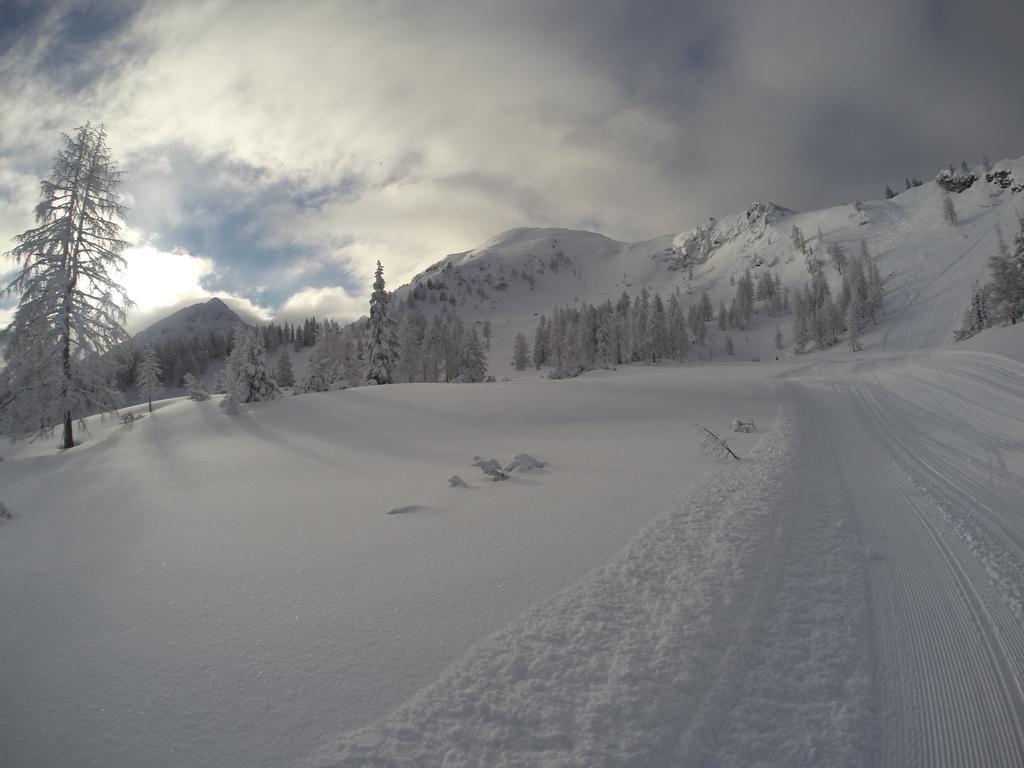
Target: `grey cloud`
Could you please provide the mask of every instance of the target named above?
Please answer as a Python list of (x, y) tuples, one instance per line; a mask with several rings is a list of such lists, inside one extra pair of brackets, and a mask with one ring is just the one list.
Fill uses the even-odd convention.
[(871, 198), (910, 175), (927, 177), (945, 162), (1021, 154), (1023, 51), (1017, 41), (1024, 12), (1018, 0), (955, 3), (938, 0), (643, 2), (593, 0), (466, 3), (438, 0), (430, 3), (126, 3), (113, 31), (95, 32), (96, 50), (78, 43), (82, 65), (43, 66), (63, 28), (51, 13), (34, 21), (40, 38), (0, 57), (0, 96), (13, 107), (0, 115), (0, 176), (24, 180), (29, 170), (44, 174), (57, 134), (89, 119), (106, 121), (113, 146), (134, 178), (135, 218), (171, 241), (208, 237), (224, 287), (247, 291), (274, 280), (292, 292), (335, 285), (359, 292), (377, 257), (384, 260), (393, 279), (404, 279), (446, 252), (464, 250), (506, 227), (600, 223), (613, 238), (638, 239), (684, 228), (766, 197), (798, 209)]

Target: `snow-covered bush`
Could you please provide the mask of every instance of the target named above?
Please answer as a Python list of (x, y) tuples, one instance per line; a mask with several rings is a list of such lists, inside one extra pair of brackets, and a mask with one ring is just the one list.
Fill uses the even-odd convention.
[(3, 502), (0, 502), (0, 518), (8, 520), (12, 520), (12, 514)]
[(500, 480), (504, 480), (508, 478), (500, 463), (494, 459), (484, 459), (479, 456), (474, 456), (473, 466), (479, 467), (484, 473), (496, 481)]
[(204, 401), (209, 399), (209, 395), (202, 383), (193, 373), (185, 373), (183, 380), (187, 393), (188, 398), (197, 401)]

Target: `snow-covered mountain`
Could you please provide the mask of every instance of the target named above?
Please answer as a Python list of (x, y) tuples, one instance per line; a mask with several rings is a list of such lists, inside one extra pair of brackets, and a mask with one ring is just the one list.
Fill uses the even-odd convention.
[(147, 327), (133, 336), (133, 342), (138, 348), (150, 344), (159, 344), (177, 338), (188, 338), (214, 331), (219, 334), (230, 334), (237, 323), (244, 323), (244, 320), (220, 299), (215, 297), (203, 303), (198, 303), (181, 309)]
[[(976, 180), (960, 192), (949, 192), (935, 180), (907, 190), (887, 200), (857, 202), (816, 211), (797, 212), (775, 204), (755, 202), (747, 209), (684, 231), (639, 242), (620, 242), (590, 231), (518, 228), (498, 235), (475, 249), (446, 256), (394, 292), (429, 316), (448, 303), (468, 322), (491, 321), (493, 336), (492, 370), (501, 373), (510, 361), (514, 334), (522, 332), (531, 338), (539, 315), (564, 304), (614, 302), (624, 290), (634, 296), (643, 288), (664, 295), (678, 291), (684, 302), (707, 291), (715, 307), (723, 300), (727, 305), (735, 292), (734, 282), (747, 270), (777, 272), (785, 286), (796, 289), (809, 279), (806, 256), (793, 246), (793, 228), (799, 228), (811, 254), (827, 261), (826, 246), (839, 243), (848, 255), (858, 254), (863, 240), (886, 281), (886, 316), (873, 343), (884, 349), (935, 348), (949, 341), (969, 301), (973, 282), (986, 280), (987, 258), (996, 250), (997, 228), (1011, 241), (1024, 207), (1024, 157), (969, 170)], [(735, 342), (738, 358), (770, 351), (776, 321), (763, 318)], [(954, 203), (959, 223), (952, 225), (943, 220), (943, 199), (948, 193)], [(830, 266), (826, 269), (834, 289), (841, 278)], [(953, 189), (964, 187), (959, 173), (943, 172), (958, 182)]]

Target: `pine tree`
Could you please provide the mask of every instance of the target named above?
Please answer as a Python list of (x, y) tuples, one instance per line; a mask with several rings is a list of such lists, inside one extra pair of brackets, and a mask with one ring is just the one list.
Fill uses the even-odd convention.
[(782, 331), (781, 326), (777, 325), (776, 330), (774, 337), (774, 342), (776, 350), (780, 350), (781, 351), (784, 347), (784, 339)]
[(1001, 234), (997, 229), (998, 250), (989, 260), (991, 279), (988, 285), (988, 289), (993, 311), (1004, 323), (1015, 324), (1024, 314), (1024, 220), (1022, 220), (1019, 231), (1015, 238), (1015, 251), (1011, 254)]
[(290, 387), (294, 386), (295, 382), (293, 367), (287, 349), (283, 348), (278, 358), (275, 368), (275, 373), (274, 377), (277, 384), (281, 387)]
[(105, 130), (85, 124), (72, 136), (64, 135), (64, 147), (57, 155), (50, 178), (42, 182), (40, 200), (34, 212), (37, 226), (16, 237), (17, 244), (7, 255), (22, 268), (2, 294), (21, 296), (7, 333), (2, 389), (10, 393), (2, 409), (7, 432), (16, 438), (45, 434), (63, 424), (62, 447), (74, 446), (72, 420), (93, 411), (115, 411), (121, 398), (113, 383), (115, 374), (113, 358), (108, 352), (129, 338), (123, 326), (132, 303), (114, 277), (127, 265), (121, 254), (128, 244), (118, 236), (125, 211), (115, 192), (122, 175), (107, 148)]
[(485, 351), (475, 327), (470, 328), (469, 332), (463, 335), (463, 342), (460, 354), (457, 380), (466, 383), (478, 383), (484, 381), (487, 371), (487, 361)]
[(886, 186), (884, 191), (885, 199), (891, 199), (895, 197), (896, 193), (888, 186)]
[(991, 326), (992, 322), (988, 302), (988, 289), (975, 283), (970, 306), (964, 314), (961, 328), (953, 332), (956, 341), (961, 341), (971, 337)]
[(734, 355), (734, 345), (732, 339), (731, 334), (726, 334), (725, 341), (724, 350), (726, 354), (730, 355)]
[(239, 411), (239, 406), (244, 403), (270, 400), (278, 396), (279, 390), (267, 363), (264, 341), (260, 332), (252, 332), (242, 324), (238, 324), (235, 329), (232, 350), (224, 365), (226, 397), (220, 406), (230, 415), (236, 415)]
[(397, 348), (397, 341), (395, 337), (394, 321), (389, 314), (389, 295), (385, 289), (385, 282), (383, 278), (383, 268), (379, 260), (375, 272), (374, 288), (370, 301), (369, 331), (370, 336), (367, 348), (367, 361), (366, 380), (381, 384), (392, 384)]
[(669, 353), (672, 358), (680, 362), (685, 361), (689, 345), (689, 341), (686, 328), (686, 320), (677, 296), (674, 294), (669, 298), (668, 309)]
[(440, 364), (443, 359), (443, 324), (440, 315), (434, 315), (426, 329), (423, 346), (420, 357), (421, 368), (422, 372), (421, 377), (422, 382), (436, 383), (438, 381)]
[(649, 359), (652, 353), (649, 348), (648, 326), (650, 311), (650, 298), (646, 287), (644, 287), (631, 308), (630, 327), (631, 351), (631, 359), (635, 362)]
[(847, 315), (846, 324), (848, 329), (850, 350), (856, 352), (861, 350), (860, 337), (862, 318), (863, 312), (861, 295), (859, 290), (852, 290), (847, 310)]
[(300, 392), (322, 392), (347, 387), (350, 380), (358, 380), (355, 370), (357, 366), (350, 336), (330, 326), (326, 326), (314, 346), (309, 358), (306, 375), (297, 387)]
[(669, 336), (666, 310), (660, 294), (655, 294), (652, 304), (652, 310), (647, 333), (648, 339), (646, 345), (650, 354), (651, 363), (657, 363), (669, 354)]
[(398, 359), (396, 370), (397, 380), (404, 382), (415, 382), (421, 380), (420, 375), (422, 367), (420, 358), (423, 353), (423, 343), (426, 332), (426, 320), (419, 312), (413, 309), (406, 309), (403, 313), (398, 326), (398, 347), (401, 352)]
[(791, 240), (795, 251), (803, 255), (806, 253), (806, 241), (802, 231), (795, 223), (791, 230)]
[(805, 287), (803, 291), (797, 290), (794, 297), (793, 308), (793, 331), (794, 351), (798, 354), (804, 354), (807, 350), (807, 345), (810, 340), (810, 308), (807, 301), (809, 294)]
[(713, 309), (711, 301), (705, 290), (701, 295), (700, 302), (700, 306), (701, 316), (704, 322), (709, 322), (713, 320)]
[(524, 371), (527, 366), (529, 358), (529, 351), (527, 339), (522, 333), (517, 333), (514, 340), (514, 346), (513, 359), (515, 371)]
[(549, 339), (548, 326), (545, 316), (541, 314), (536, 331), (533, 350), (533, 363), (537, 369), (548, 362)]
[(136, 388), (140, 397), (148, 402), (148, 410), (152, 413), (152, 399), (161, 392), (161, 366), (156, 353), (152, 346), (148, 346), (145, 350), (141, 361), (136, 371)]

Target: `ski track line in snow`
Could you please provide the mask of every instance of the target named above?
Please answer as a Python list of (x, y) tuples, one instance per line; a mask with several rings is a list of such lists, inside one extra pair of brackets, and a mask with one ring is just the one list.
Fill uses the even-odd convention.
[(955, 268), (964, 264), (966, 259), (981, 243), (984, 239), (993, 236), (998, 224), (998, 220), (980, 234), (969, 247), (959, 254), (956, 258), (937, 273), (918, 285), (917, 289), (906, 300), (903, 310), (897, 315), (889, 318), (888, 326), (883, 334), (881, 348), (886, 349), (909, 350), (922, 348), (921, 340), (926, 340), (923, 348), (935, 348), (950, 336), (953, 327), (959, 317), (960, 310), (944, 308), (944, 317), (941, 323), (937, 322), (930, 307), (927, 315), (922, 322), (918, 312), (914, 311), (919, 299), (932, 289), (941, 286), (940, 281), (944, 278)]
[[(923, 381), (897, 366), (868, 376), (854, 374), (825, 393), (810, 394), (821, 417), (842, 440), (844, 453), (843, 474), (865, 535), (883, 556), (877, 560), (873, 575), (876, 635), (883, 714), (883, 764), (895, 766), (1024, 766), (1024, 633), (1013, 605), (949, 517), (924, 489), (938, 488), (966, 514), (1000, 518), (992, 512), (1009, 503), (995, 488), (980, 486), (963, 473), (949, 474), (959, 457), (922, 429), (920, 419), (933, 428), (955, 429), (970, 439), (969, 425), (958, 424), (947, 399), (921, 397)], [(892, 387), (910, 384), (917, 406), (894, 394)], [(881, 372), (895, 377), (893, 382), (881, 383)], [(1013, 523), (1019, 536), (1022, 522), (1019, 513)]]
[[(505, 629), (477, 645), (438, 680), (388, 716), (366, 728), (343, 735), (313, 758), (318, 766), (629, 766), (866, 765), (874, 752), (867, 565), (839, 491), (836, 458), (821, 441), (797, 442), (797, 421), (785, 412), (748, 459), (701, 482), (685, 501), (663, 513), (610, 562), (565, 591), (529, 610)], [(793, 484), (794, 471), (806, 473), (808, 483)]]

